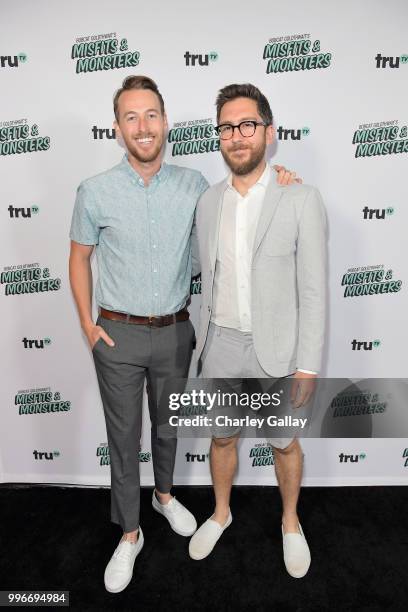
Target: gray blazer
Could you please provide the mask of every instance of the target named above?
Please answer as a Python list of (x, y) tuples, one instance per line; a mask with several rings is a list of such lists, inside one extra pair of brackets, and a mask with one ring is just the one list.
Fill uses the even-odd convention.
[[(316, 188), (306, 185), (295, 184), (283, 187), (277, 185), (273, 176), (267, 188), (257, 228), (253, 251), (251, 283), (251, 309), (253, 341), (256, 354), (261, 366), (269, 375), (279, 377), (288, 375), (298, 368), (314, 371), (320, 371), (325, 325), (326, 283), (326, 218), (321, 196)], [(201, 197), (196, 208), (196, 226), (193, 233), (193, 268), (197, 271), (197, 258), (201, 264), (201, 278), (202, 298), (199, 329), (197, 335), (197, 357), (201, 356), (206, 341), (213, 303), (213, 289), (222, 202), (227, 184), (225, 180), (208, 189)]]

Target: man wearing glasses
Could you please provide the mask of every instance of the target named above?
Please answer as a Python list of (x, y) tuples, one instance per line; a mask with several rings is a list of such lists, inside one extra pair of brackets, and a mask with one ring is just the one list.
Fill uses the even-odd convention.
[[(217, 128), (223, 157), (231, 171), (230, 176), (204, 193), (197, 204), (196, 221), (202, 284), (202, 303), (196, 356), (201, 356), (203, 378), (223, 378), (233, 386), (244, 378), (270, 379), (274, 380), (293, 375), (291, 394), (295, 407), (306, 404), (312, 393), (320, 366), (325, 324), (325, 213), (319, 192), (313, 187), (295, 184), (283, 189), (271, 179), (271, 170), (265, 159), (266, 148), (274, 139), (273, 117), (267, 98), (254, 85), (233, 85), (222, 88), (217, 97)], [(302, 472), (302, 452), (298, 440), (294, 437), (269, 439), (274, 451), (276, 473), (283, 504), (282, 529), (284, 560), (289, 575), (299, 578), (307, 573), (310, 563), (310, 552), (297, 515), (297, 508)], [(209, 555), (225, 529), (231, 524), (230, 493), (237, 462), (237, 444), (240, 428), (220, 427), (213, 431), (210, 458), (215, 497), (215, 513), (198, 529), (190, 540), (189, 553), (193, 559), (200, 560)]]

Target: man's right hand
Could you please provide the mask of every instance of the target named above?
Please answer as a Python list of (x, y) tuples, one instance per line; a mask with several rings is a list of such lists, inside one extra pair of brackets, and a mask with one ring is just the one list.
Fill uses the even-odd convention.
[(107, 345), (111, 347), (115, 346), (114, 342), (101, 326), (97, 325), (92, 325), (83, 330), (86, 336), (91, 350), (93, 349), (97, 341), (101, 338)]

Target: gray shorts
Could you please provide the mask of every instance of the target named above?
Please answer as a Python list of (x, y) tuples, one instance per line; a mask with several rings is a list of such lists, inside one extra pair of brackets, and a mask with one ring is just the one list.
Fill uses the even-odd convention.
[[(201, 377), (207, 379), (214, 379), (213, 387), (227, 393), (240, 393), (244, 388), (247, 379), (251, 379), (248, 392), (253, 391), (253, 385), (258, 386), (259, 390), (270, 393), (274, 387), (278, 386), (281, 379), (270, 376), (262, 367), (257, 358), (253, 344), (252, 334), (220, 326), (210, 323), (207, 339), (201, 358)], [(232, 417), (242, 417), (250, 411), (255, 417), (257, 412), (238, 405), (227, 406), (214, 408), (213, 419), (220, 414)], [(226, 438), (240, 435), (242, 428), (238, 426), (225, 426), (213, 425), (211, 432), (214, 438)], [(266, 438), (268, 443), (277, 448), (285, 448), (293, 441), (293, 437), (285, 438)], [(253, 437), (263, 437), (259, 430)]]

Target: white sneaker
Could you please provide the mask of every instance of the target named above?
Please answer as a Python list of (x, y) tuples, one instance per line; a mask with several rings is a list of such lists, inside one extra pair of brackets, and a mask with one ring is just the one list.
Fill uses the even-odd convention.
[(299, 524), (299, 533), (289, 533), (285, 534), (282, 525), (283, 551), (285, 565), (288, 572), (293, 578), (301, 578), (305, 576), (308, 571), (311, 561), (310, 551), (300, 523)]
[(169, 522), (172, 529), (178, 534), (184, 536), (190, 536), (197, 530), (197, 523), (193, 515), (174, 497), (166, 504), (161, 504), (158, 500), (154, 491), (153, 490), (152, 505), (155, 510), (165, 516)]
[(121, 540), (118, 546), (114, 552), (105, 570), (104, 579), (105, 587), (108, 592), (114, 593), (118, 593), (125, 589), (131, 580), (133, 572), (133, 568), (136, 557), (142, 549), (144, 542), (143, 534), (140, 525), (139, 528), (138, 539), (136, 543), (132, 543), (126, 540)]
[(192, 559), (197, 560), (202, 560), (210, 554), (224, 531), (232, 522), (232, 516), (230, 512), (226, 522), (223, 527), (216, 521), (211, 518), (204, 522), (191, 539), (189, 545), (189, 554)]

